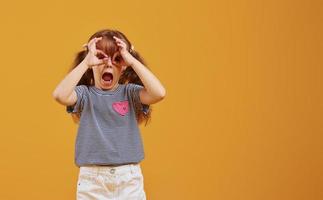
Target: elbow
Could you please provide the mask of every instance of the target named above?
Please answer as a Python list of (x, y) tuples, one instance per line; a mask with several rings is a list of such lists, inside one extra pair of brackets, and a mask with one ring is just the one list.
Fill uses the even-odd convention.
[(159, 93), (158, 97), (158, 101), (160, 101), (164, 99), (166, 95), (166, 92), (165, 87), (164, 89), (163, 87)]
[(164, 87), (161, 93), (161, 99), (164, 99), (166, 95), (166, 91)]
[(52, 94), (52, 96), (56, 101), (59, 100), (59, 95), (56, 91), (56, 89)]
[(53, 99), (58, 102), (61, 103), (62, 103), (64, 98), (63, 98), (61, 94), (55, 90), (52, 94)]

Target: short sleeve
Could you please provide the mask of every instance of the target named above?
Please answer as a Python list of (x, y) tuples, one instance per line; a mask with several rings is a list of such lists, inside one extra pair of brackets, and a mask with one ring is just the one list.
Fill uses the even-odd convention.
[(70, 106), (66, 106), (66, 112), (69, 113), (81, 113), (81, 112), (83, 109), (84, 104), (87, 98), (88, 87), (85, 85), (79, 85), (75, 87), (75, 91), (77, 95), (77, 100), (75, 104)]
[[(135, 102), (140, 102), (140, 98), (139, 94), (140, 90), (144, 88), (143, 86), (137, 84), (129, 83), (127, 85), (127, 91), (128, 95), (131, 100), (133, 105), (135, 105)], [(149, 109), (149, 105), (141, 104), (142, 105), (142, 109), (144, 113), (148, 113)]]

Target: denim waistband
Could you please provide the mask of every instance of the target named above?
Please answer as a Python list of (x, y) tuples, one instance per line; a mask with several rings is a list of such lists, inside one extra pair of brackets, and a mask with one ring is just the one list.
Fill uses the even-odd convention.
[(118, 166), (111, 166), (97, 165), (81, 166), (80, 169), (80, 173), (85, 174), (83, 173), (95, 175), (104, 174), (106, 175), (107, 174), (122, 175), (131, 172), (129, 173), (141, 172), (140, 164), (138, 163), (127, 164)]

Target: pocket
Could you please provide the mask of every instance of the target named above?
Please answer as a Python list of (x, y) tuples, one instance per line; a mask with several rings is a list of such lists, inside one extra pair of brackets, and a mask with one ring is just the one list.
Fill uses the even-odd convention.
[(91, 188), (96, 185), (97, 182), (96, 177), (86, 174), (80, 174), (78, 178), (77, 185), (77, 192), (78, 194), (82, 194), (83, 192), (83, 194), (88, 192), (91, 191)]
[(138, 170), (133, 171), (133, 173), (131, 175), (131, 181), (130, 179), (131, 184), (134, 184), (137, 189), (137, 190), (141, 191), (139, 190), (143, 190), (143, 176), (140, 170), (136, 169)]
[(135, 199), (140, 200), (146, 200), (146, 194), (144, 188), (144, 181), (142, 173), (140, 173), (138, 172), (135, 176), (135, 180), (137, 181), (135, 181), (137, 185), (137, 194)]
[(119, 115), (124, 116), (129, 112), (129, 103), (126, 99), (125, 101), (121, 101), (115, 102), (112, 104), (112, 106), (115, 112), (116, 111)]
[(131, 194), (127, 194), (127, 198), (129, 199), (136, 200), (146, 200), (146, 195), (144, 189), (143, 179), (143, 175), (137, 170), (136, 170), (132, 172), (134, 173), (129, 173), (129, 176), (130, 178), (126, 183), (125, 189), (126, 187), (128, 191), (132, 191)]
[(77, 191), (79, 191), (86, 186), (87, 183), (88, 185), (88, 179), (89, 181), (88, 177), (85, 176), (87, 175), (80, 174), (78, 178), (77, 185)]

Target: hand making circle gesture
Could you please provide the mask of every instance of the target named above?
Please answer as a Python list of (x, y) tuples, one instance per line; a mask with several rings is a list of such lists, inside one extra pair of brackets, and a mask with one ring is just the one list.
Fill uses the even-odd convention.
[(115, 39), (115, 40), (118, 47), (118, 51), (119, 51), (123, 59), (124, 64), (127, 65), (127, 66), (132, 64), (134, 58), (127, 49), (127, 45), (124, 41), (119, 38), (115, 36), (112, 37)]
[(94, 38), (89, 41), (88, 43), (83, 45), (84, 48), (85, 46), (88, 50), (88, 53), (84, 59), (85, 63), (87, 64), (89, 68), (103, 64), (105, 64), (108, 60), (108, 56), (102, 51), (96, 48), (96, 43), (102, 39), (102, 37), (97, 37), (99, 38)]

